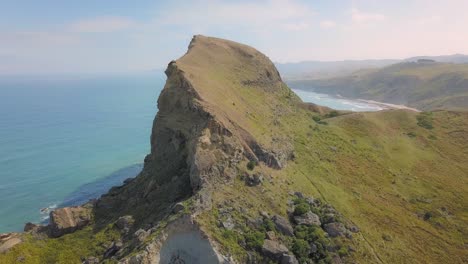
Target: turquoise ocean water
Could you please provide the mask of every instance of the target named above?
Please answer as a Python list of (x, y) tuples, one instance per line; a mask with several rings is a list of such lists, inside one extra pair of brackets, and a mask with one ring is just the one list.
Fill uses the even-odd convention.
[[(0, 78), (0, 232), (20, 231), (26, 222), (40, 222), (46, 220), (50, 210), (56, 207), (80, 204), (105, 192), (112, 186), (119, 185), (127, 178), (135, 176), (142, 168), (141, 164), (150, 147), (149, 139), (153, 119), (157, 111), (157, 99), (165, 81), (165, 76), (161, 73), (148, 73), (129, 76), (116, 76), (77, 78)], [(296, 91), (304, 100), (341, 109), (364, 111), (380, 110), (373, 106), (347, 100), (338, 99), (308, 92)]]

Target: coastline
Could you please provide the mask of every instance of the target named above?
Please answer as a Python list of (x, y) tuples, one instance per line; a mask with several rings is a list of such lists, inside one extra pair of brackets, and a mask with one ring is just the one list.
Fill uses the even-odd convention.
[(421, 112), (420, 110), (403, 105), (393, 104), (389, 103), (385, 103), (377, 101), (361, 99), (355, 99), (355, 100), (360, 102), (372, 104), (377, 105), (385, 109), (385, 110), (392, 109), (400, 109), (409, 110), (417, 112)]

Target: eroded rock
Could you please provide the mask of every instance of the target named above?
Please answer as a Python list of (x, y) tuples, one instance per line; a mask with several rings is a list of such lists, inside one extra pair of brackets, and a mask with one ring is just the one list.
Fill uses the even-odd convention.
[(71, 233), (84, 227), (91, 222), (91, 209), (79, 206), (71, 207), (60, 208), (55, 210), (50, 213), (50, 217), (49, 232), (51, 237), (59, 237), (65, 234)]
[(296, 216), (294, 216), (294, 221), (299, 225), (306, 225), (310, 226), (311, 225), (315, 225), (320, 226), (321, 224), (319, 216), (309, 211), (309, 212), (306, 213), (302, 215)]
[(289, 236), (293, 236), (294, 235), (294, 231), (293, 228), (287, 219), (278, 215), (275, 215), (272, 219), (276, 226), (276, 227), (278, 230), (279, 231), (285, 235)]

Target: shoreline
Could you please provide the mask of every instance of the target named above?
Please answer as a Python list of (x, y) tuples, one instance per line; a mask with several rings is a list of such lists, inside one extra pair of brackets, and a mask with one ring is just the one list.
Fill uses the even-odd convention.
[(409, 110), (417, 112), (421, 112), (421, 111), (415, 108), (410, 107), (403, 105), (394, 104), (381, 102), (372, 100), (360, 99), (354, 99), (354, 100), (365, 103), (372, 104), (382, 107), (386, 110), (393, 109), (397, 109), (401, 110), (401, 109), (405, 110)]

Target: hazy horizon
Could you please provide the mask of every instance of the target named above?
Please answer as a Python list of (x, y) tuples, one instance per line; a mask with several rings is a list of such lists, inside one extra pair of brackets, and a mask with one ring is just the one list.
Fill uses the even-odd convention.
[(97, 74), (107, 74), (141, 72), (164, 69), (168, 62), (183, 55), (193, 35), (200, 34), (228, 39), (247, 44), (259, 49), (277, 63), (293, 63), (311, 61), (375, 60), (400, 59), (417, 56), (434, 56), (458, 54), (468, 54), (468, 18), (463, 14), (468, 8), (468, 1), (452, 0), (436, 3), (419, 0), (386, 2), (367, 0), (336, 0), (323, 3), (300, 0), (231, 1), (215, 0), (199, 0), (188, 3), (180, 1), (162, 2), (141, 1), (136, 5), (123, 1), (114, 1), (110, 3), (83, 1), (75, 3), (48, 1), (20, 1), (13, 3), (0, 2), (0, 75)]

